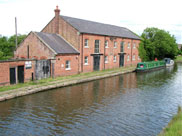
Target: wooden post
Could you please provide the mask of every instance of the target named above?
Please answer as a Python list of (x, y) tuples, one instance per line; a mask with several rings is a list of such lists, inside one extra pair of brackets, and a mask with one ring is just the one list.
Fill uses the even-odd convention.
[(15, 16), (15, 29), (16, 41), (15, 40), (16, 48), (17, 48), (18, 41), (17, 40), (17, 18)]

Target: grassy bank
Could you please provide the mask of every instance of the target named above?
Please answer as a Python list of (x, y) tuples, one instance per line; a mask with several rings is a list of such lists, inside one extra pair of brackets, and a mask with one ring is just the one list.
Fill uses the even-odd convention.
[(178, 107), (178, 111), (177, 116), (176, 114), (168, 125), (158, 136), (182, 136), (182, 111), (181, 107)]
[(177, 62), (182, 62), (182, 56), (177, 56), (175, 60)]
[(0, 87), (0, 92), (2, 92), (10, 90), (18, 89), (31, 86), (42, 86), (51, 85), (65, 81), (70, 81), (76, 79), (81, 79), (97, 76), (101, 76), (107, 74), (119, 72), (124, 72), (130, 70), (135, 69), (135, 67), (123, 67), (121, 68), (113, 69), (109, 69), (100, 71), (96, 71), (87, 73), (83, 73), (75, 75), (61, 77), (53, 78), (49, 78), (40, 80), (32, 81), (27, 83), (21, 84), (12, 85), (8, 86)]

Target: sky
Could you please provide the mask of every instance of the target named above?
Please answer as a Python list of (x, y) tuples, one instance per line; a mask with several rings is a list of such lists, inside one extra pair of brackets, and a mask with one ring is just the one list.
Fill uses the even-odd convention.
[(174, 35), (178, 43), (182, 43), (182, 19), (181, 15), (182, 11), (180, 11), (182, 4), (182, 0), (0, 0), (0, 35), (5, 36), (10, 36), (15, 34), (15, 17), (17, 17), (18, 34), (27, 34), (32, 31), (41, 31), (49, 22), (55, 15), (54, 10), (58, 4), (60, 11), (61, 9), (60, 15), (62, 15), (94, 21), (109, 24), (125, 27), (138, 34), (141, 35), (144, 29), (148, 27), (155, 27), (166, 30), (172, 35)]

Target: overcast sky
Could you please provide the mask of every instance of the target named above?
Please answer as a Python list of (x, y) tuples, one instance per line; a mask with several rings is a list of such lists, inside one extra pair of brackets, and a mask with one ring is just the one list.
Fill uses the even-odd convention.
[(12, 36), (15, 32), (15, 17), (17, 17), (18, 29), (18, 34), (27, 34), (31, 31), (41, 31), (44, 27), (54, 16), (54, 10), (57, 4), (61, 10), (60, 14), (62, 15), (74, 17), (99, 22), (116, 25), (120, 26), (125, 27), (140, 35), (146, 27), (156, 27), (168, 31), (176, 37), (178, 43), (182, 43), (182, 17), (181, 13), (182, 1), (180, 0), (0, 0), (0, 34), (4, 36)]

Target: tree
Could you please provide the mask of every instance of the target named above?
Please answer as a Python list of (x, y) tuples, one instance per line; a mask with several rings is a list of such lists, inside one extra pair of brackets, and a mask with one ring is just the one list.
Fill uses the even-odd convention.
[(170, 35), (169, 32), (164, 31), (166, 30), (161, 30), (157, 28), (146, 28), (142, 34), (141, 37), (142, 38), (139, 49), (139, 54), (141, 58), (143, 61), (150, 60), (154, 60), (155, 58), (162, 59), (166, 57), (173, 58), (177, 55), (178, 51), (178, 49), (175, 37)]
[[(0, 57), (1, 61), (3, 59), (7, 59), (13, 57), (13, 53), (16, 47), (15, 43), (16, 37), (14, 34), (13, 36), (12, 36), (9, 38), (8, 38), (4, 36), (2, 36), (4, 37), (0, 36)], [(18, 44), (19, 44), (23, 41), (26, 36), (27, 35), (18, 35), (17, 40), (18, 38)]]

